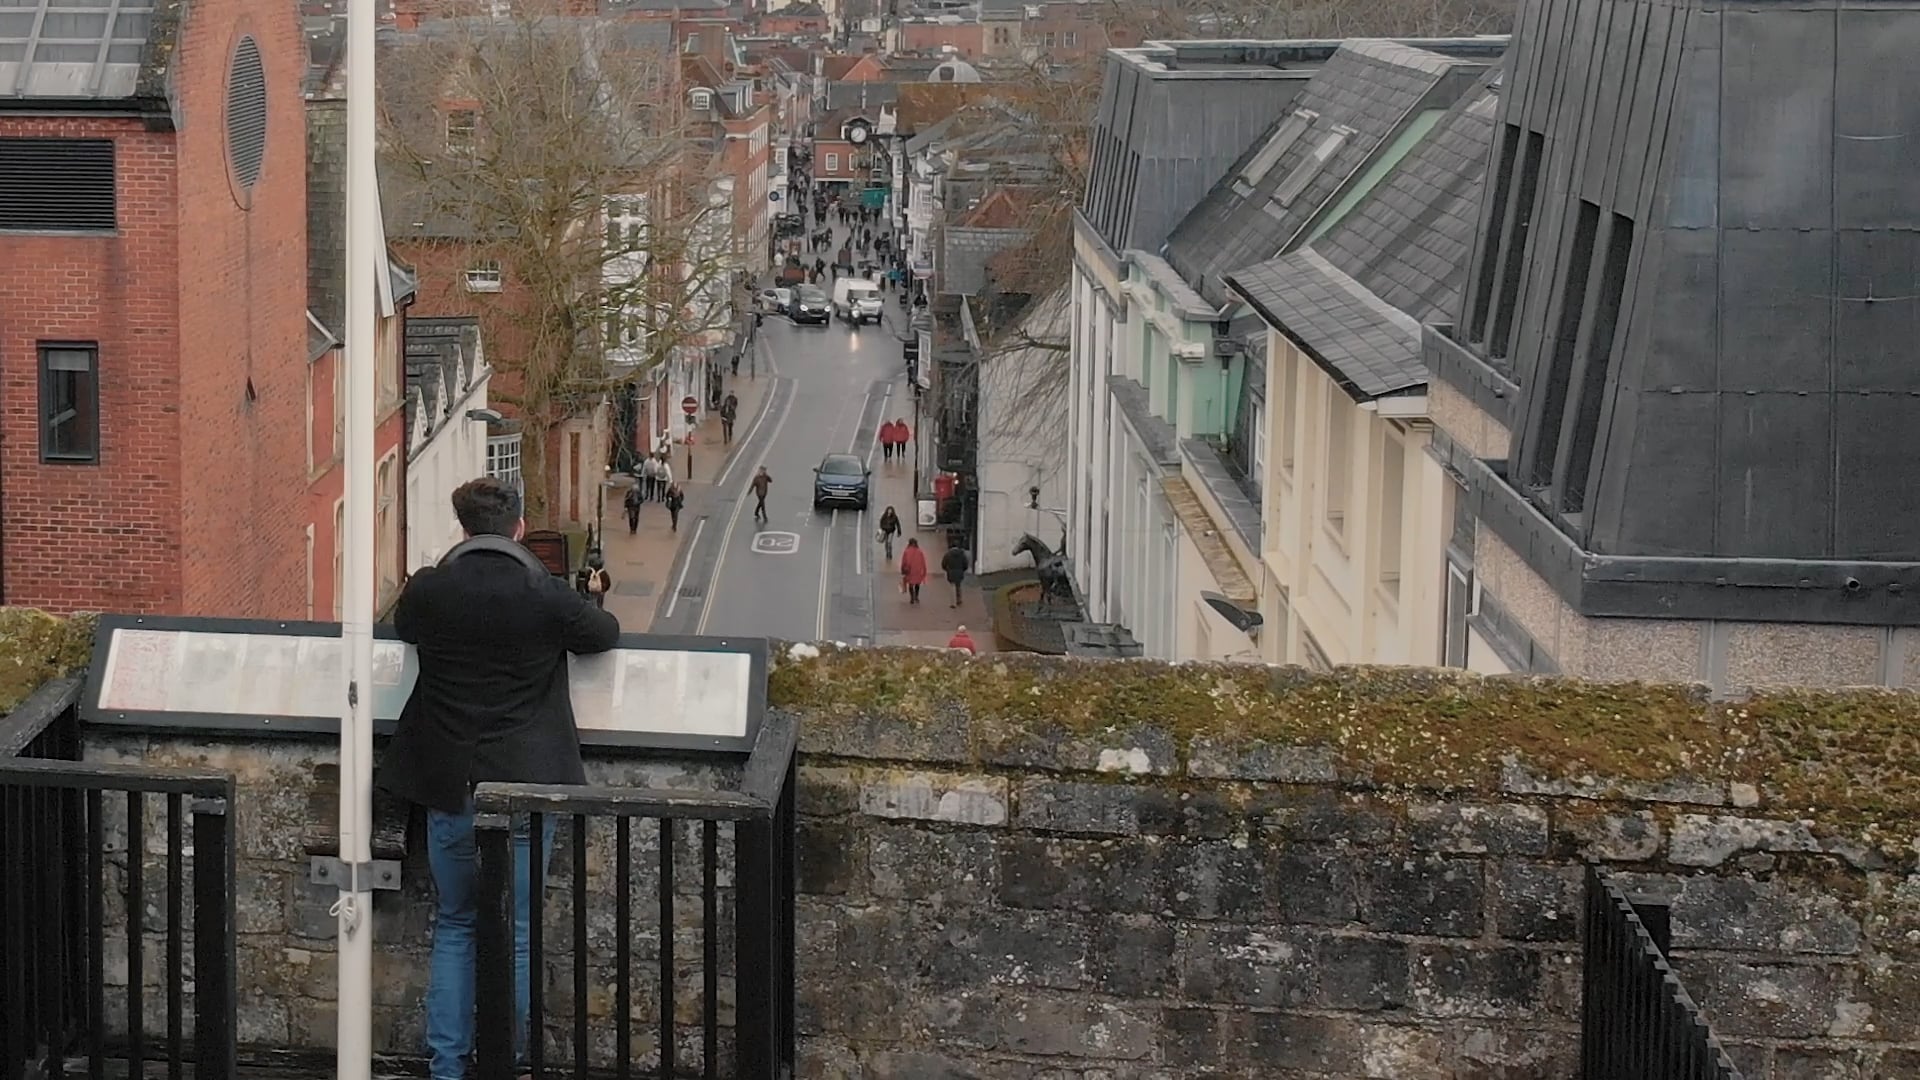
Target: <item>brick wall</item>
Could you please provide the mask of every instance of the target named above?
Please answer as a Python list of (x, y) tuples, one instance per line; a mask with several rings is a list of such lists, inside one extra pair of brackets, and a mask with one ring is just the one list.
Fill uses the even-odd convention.
[[(1751, 1080), (1915, 1075), (1920, 1069), (1920, 907), (1901, 807), (1912, 790), (1905, 764), (1872, 776), (1872, 790), (1824, 786), (1829, 768), (1864, 778), (1884, 739), (1903, 740), (1920, 710), (1914, 698), (1798, 695), (1713, 706), (1684, 691), (1458, 679), (1408, 672), (1349, 672), (1329, 679), (1267, 669), (1071, 663), (1005, 656), (965, 663), (937, 653), (868, 650), (777, 669), (770, 700), (802, 718), (799, 964), (803, 1077), (920, 1080), (936, 1077), (1334, 1078), (1560, 1080), (1575, 1073), (1581, 860), (1601, 858), (1636, 890), (1671, 897), (1677, 970)], [(301, 837), (332, 817), (332, 791), (315, 778), (333, 748), (283, 739), (228, 743), (169, 737), (95, 739), (90, 757), (227, 768), (237, 773), (243, 1032), (256, 1045), (323, 1047), (331, 1040), (331, 892), (306, 882)], [(409, 853), (403, 891), (377, 897), (376, 1047), (416, 1053), (430, 913), (419, 850)], [(562, 839), (547, 913), (552, 1046), (570, 1061), (570, 847)], [(715, 780), (675, 765), (626, 760), (591, 763), (593, 782), (703, 788)], [(597, 824), (588, 844), (595, 986), (606, 977), (608, 840)], [(656, 940), (646, 827), (636, 860), (635, 958), (645, 962)], [(1798, 761), (1775, 754), (1784, 745), (1819, 745), (1825, 717), (1856, 733), (1850, 743)], [(698, 963), (697, 901), (683, 894), (675, 955)], [(587, 999), (598, 1054), (612, 1041), (604, 995)], [(1782, 785), (1801, 776), (1821, 795)]]
[[(181, 608), (188, 613), (278, 618), (305, 613), (306, 373), (305, 118), (299, 83), (307, 58), (293, 10), (271, 0), (205, 0), (185, 20), (174, 66), (179, 115), (177, 215), (184, 241), (179, 249), (181, 469), (187, 478), (180, 495)], [(240, 34), (251, 34), (260, 46), (268, 90), (266, 157), (256, 186), (245, 199), (229, 176), (225, 142), (225, 92), (231, 53)]]
[[(119, 228), (110, 236), (0, 235), (0, 376), (0, 505), (6, 602), (61, 612), (108, 609), (138, 613), (176, 612), (181, 608), (178, 380), (175, 358), (182, 341), (176, 321), (174, 143), (169, 134), (147, 131), (138, 119), (36, 118), (0, 114), (0, 136), (109, 137), (116, 142)], [(100, 459), (98, 464), (40, 464), (38, 341), (92, 341), (100, 345)]]

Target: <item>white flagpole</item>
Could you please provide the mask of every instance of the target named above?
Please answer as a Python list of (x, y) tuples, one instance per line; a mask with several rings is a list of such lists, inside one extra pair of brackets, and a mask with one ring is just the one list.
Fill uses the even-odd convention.
[(342, 355), (346, 367), (342, 629), (343, 679), (340, 761), (340, 859), (347, 867), (335, 912), (338, 918), (337, 1073), (338, 1080), (368, 1080), (371, 1067), (372, 898), (371, 885), (372, 711), (372, 626), (374, 599), (374, 436), (377, 273), (385, 272), (386, 254), (380, 250), (375, 142), (375, 6), (373, 0), (347, 0), (346, 339)]

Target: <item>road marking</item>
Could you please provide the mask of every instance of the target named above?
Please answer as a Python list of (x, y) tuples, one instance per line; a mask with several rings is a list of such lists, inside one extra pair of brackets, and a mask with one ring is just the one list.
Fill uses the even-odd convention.
[[(857, 512), (855, 526), (855, 569), (856, 579), (863, 577), (866, 572), (864, 554), (869, 542), (866, 533), (867, 510), (864, 506)], [(876, 424), (883, 422), (892, 394), (892, 387), (890, 383), (883, 394)], [(878, 441), (876, 436), (874, 444), (870, 446), (864, 461), (864, 467), (870, 474), (873, 457)], [(872, 501), (872, 484), (869, 476), (868, 501)], [(857, 431), (853, 445), (857, 445), (859, 435)], [(849, 452), (854, 452), (851, 445)]]
[(683, 561), (662, 618), (671, 619), (675, 611), (678, 599), (693, 561), (706, 520), (704, 516), (696, 522), (694, 531), (686, 548), (687, 556)]
[[(748, 499), (741, 498), (736, 501), (734, 512), (729, 518), (721, 539), (709, 586), (704, 595), (700, 617), (695, 628), (695, 636), (705, 635), (713, 608), (714, 586), (722, 577), (732, 535), (742, 515), (748, 512)], [(782, 404), (780, 417), (769, 435), (769, 444), (776, 441), (789, 415), (794, 395), (790, 394)]]
[(756, 532), (751, 543), (751, 550), (757, 554), (780, 555), (791, 555), (798, 551), (801, 539), (797, 533), (776, 531)]
[[(749, 445), (763, 425), (771, 409), (763, 406), (748, 429), (736, 443), (743, 448)], [(737, 452), (731, 454), (719, 477), (715, 481), (717, 487), (725, 485), (732, 474), (733, 468), (745, 456)], [(769, 393), (777, 394), (781, 385), (777, 376), (769, 375), (777, 380)]]
[(827, 641), (829, 579), (829, 555), (834, 527), (837, 525), (840, 511), (834, 510), (822, 538), (821, 548), (820, 577), (815, 641)]

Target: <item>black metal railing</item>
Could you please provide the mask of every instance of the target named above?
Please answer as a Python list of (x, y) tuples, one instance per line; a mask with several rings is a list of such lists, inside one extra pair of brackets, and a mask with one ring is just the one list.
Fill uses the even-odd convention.
[(44, 688), (0, 724), (0, 922), (0, 1080), (64, 1076), (69, 1056), (82, 1057), (90, 1080), (104, 1078), (110, 1060), (118, 1060), (115, 1073), (140, 1076), (151, 1062), (178, 1080), (190, 1065), (197, 1080), (226, 1080), (235, 1074), (235, 962), (231, 777), (223, 773), (81, 762), (76, 683), (64, 682)]
[[(600, 1075), (784, 1080), (795, 1072), (794, 921), (795, 875), (794, 730), (790, 721), (770, 717), (735, 792), (484, 784), (476, 792), (481, 901), (477, 970), (479, 1018), (475, 1059), (480, 1080), (542, 1077), (569, 1067), (575, 1080)], [(524, 865), (546, 869), (555, 853), (546, 845), (549, 829), (567, 854), (558, 883), (527, 889), (528, 1031), (523, 1063), (515, 1062), (515, 845), (525, 845)]]
[(1712, 1034), (1704, 1019), (1669, 965), (1670, 923), (1666, 906), (1650, 903), (1635, 904), (1596, 867), (1589, 865), (1586, 879), (1581, 1059), (1583, 1080), (1741, 1080), (1741, 1076)]

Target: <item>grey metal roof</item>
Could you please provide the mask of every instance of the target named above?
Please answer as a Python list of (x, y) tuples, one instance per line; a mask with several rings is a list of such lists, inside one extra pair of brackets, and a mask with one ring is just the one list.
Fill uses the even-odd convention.
[(1423, 386), (1430, 376), (1421, 358), (1419, 323), (1449, 317), (1456, 308), (1471, 251), (1475, 218), (1491, 144), (1496, 96), (1484, 83), (1458, 102), (1352, 210), (1313, 245), (1226, 275), (1235, 290), (1324, 367), (1353, 395), (1365, 401)]
[(8, 0), (0, 6), (0, 101), (109, 100), (159, 96), (154, 75), (171, 56), (171, 42), (179, 20), (178, 0)]
[[(1300, 241), (1318, 214), (1423, 105), (1443, 108), (1470, 86), (1486, 62), (1478, 52), (1460, 58), (1390, 40), (1345, 41), (1288, 108), (1275, 115), (1260, 139), (1253, 140), (1226, 175), (1177, 227), (1167, 241), (1167, 260), (1212, 303), (1224, 304), (1227, 291), (1221, 276), (1238, 267), (1274, 257)], [(1282, 131), (1299, 132), (1282, 155), (1249, 185), (1240, 179), (1268, 142)], [(1283, 207), (1275, 198), (1289, 184), (1298, 186), (1303, 183)], [(1311, 114), (1304, 128), (1288, 125), (1297, 110)], [(1317, 158), (1331, 145), (1331, 156)]]
[(1231, 462), (1218, 446), (1208, 440), (1191, 438), (1180, 441), (1180, 447), (1187, 464), (1226, 514), (1229, 524), (1252, 551), (1260, 552), (1263, 529), (1261, 496), (1258, 489), (1237, 465)]
[(1136, 381), (1123, 375), (1109, 375), (1107, 381), (1111, 397), (1142, 442), (1154, 462), (1165, 467), (1177, 467), (1180, 463), (1179, 441), (1175, 427), (1152, 412), (1147, 388)]
[[(1113, 49), (1107, 53), (1101, 95), (1089, 141), (1090, 167), (1080, 214), (1113, 252), (1129, 249), (1158, 250), (1177, 223), (1212, 189), (1228, 167), (1268, 126), (1306, 82), (1312, 68), (1334, 52), (1332, 43), (1247, 43), (1222, 49), (1218, 43), (1154, 42), (1137, 49)], [(1212, 66), (1206, 70), (1182, 70), (1181, 58), (1189, 53), (1206, 56)]]

